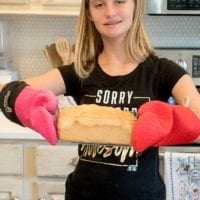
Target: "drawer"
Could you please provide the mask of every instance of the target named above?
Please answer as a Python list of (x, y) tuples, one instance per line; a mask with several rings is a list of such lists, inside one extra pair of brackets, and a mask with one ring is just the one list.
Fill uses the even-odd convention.
[(21, 200), (23, 199), (23, 181), (21, 179), (9, 178), (4, 178), (0, 177), (0, 200), (12, 200), (16, 199)]
[(65, 177), (71, 172), (72, 172), (76, 165), (78, 158), (78, 147), (77, 145), (67, 146), (54, 146), (40, 145), (36, 147), (36, 170), (37, 176), (42, 177)]
[(22, 175), (23, 173), (23, 145), (1, 144), (0, 145), (0, 175)]
[(60, 182), (56, 181), (52, 182), (42, 181), (44, 182), (39, 182), (35, 185), (37, 185), (38, 195), (37, 199), (42, 200), (42, 199), (49, 200), (64, 200), (65, 190), (65, 182)]

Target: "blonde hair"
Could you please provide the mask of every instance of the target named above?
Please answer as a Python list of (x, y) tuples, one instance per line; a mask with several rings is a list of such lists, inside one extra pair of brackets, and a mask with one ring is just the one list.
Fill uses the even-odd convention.
[[(80, 13), (79, 19), (77, 25), (77, 37), (75, 51), (75, 68), (76, 72), (79, 76), (83, 78), (88, 76), (92, 71), (97, 64), (98, 56), (103, 50), (103, 44), (100, 33), (96, 29), (94, 23), (88, 18), (89, 10), (89, 0), (82, 0), (81, 8)], [(129, 59), (134, 62), (141, 62), (150, 55), (154, 55), (154, 51), (148, 39), (145, 31), (143, 26), (142, 19), (144, 8), (144, 0), (135, 0), (135, 13), (133, 21), (132, 26), (128, 33), (126, 43), (126, 48)]]

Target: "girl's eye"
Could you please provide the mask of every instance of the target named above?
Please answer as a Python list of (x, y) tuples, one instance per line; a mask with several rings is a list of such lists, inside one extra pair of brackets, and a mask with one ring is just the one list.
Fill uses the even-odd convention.
[(122, 4), (125, 3), (125, 0), (116, 0), (117, 5), (118, 4)]
[(99, 8), (103, 6), (103, 4), (102, 3), (98, 3), (94, 5), (96, 6), (94, 7)]
[(103, 3), (99, 1), (96, 1), (94, 4), (95, 7), (97, 8), (101, 8), (103, 5)]

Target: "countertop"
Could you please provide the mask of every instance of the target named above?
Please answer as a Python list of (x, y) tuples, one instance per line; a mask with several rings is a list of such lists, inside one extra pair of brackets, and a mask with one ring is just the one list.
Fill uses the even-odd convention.
[(12, 122), (5, 118), (2, 112), (0, 110), (0, 139), (33, 139), (44, 140), (38, 133), (28, 128), (25, 128)]
[[(23, 139), (40, 140), (44, 140), (44, 138), (38, 133), (28, 128), (23, 127), (12, 122), (5, 118), (2, 112), (0, 110), (0, 139)], [(192, 144), (188, 145), (171, 146), (161, 147), (160, 148), (160, 152), (164, 153), (164, 152), (168, 151), (173, 152), (196, 152), (200, 152), (200, 144)]]

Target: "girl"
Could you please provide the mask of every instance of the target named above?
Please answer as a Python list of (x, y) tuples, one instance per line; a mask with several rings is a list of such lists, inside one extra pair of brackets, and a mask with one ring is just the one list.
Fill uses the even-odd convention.
[[(75, 62), (68, 66), (62, 66), (38, 77), (27, 79), (23, 82), (12, 83), (7, 85), (1, 92), (2, 97), (1, 102), (5, 103), (1, 106), (8, 118), (16, 122), (34, 129), (41, 133), (51, 144), (55, 144), (57, 140), (52, 111), (56, 111), (57, 107), (57, 102), (54, 95), (58, 95), (63, 94), (72, 96), (76, 100), (77, 104), (89, 104), (94, 103), (100, 105), (110, 106), (135, 113), (142, 104), (154, 100), (166, 102), (172, 94), (178, 104), (182, 104), (186, 95), (190, 97), (190, 108), (200, 114), (200, 97), (188, 73), (171, 61), (156, 57), (143, 28), (142, 19), (144, 0), (82, 0), (80, 14), (77, 31), (77, 37), (75, 53)], [(166, 197), (165, 190), (165, 186), (159, 172), (159, 156), (157, 147), (149, 147), (139, 155), (134, 150), (133, 146), (115, 146), (88, 144), (80, 144), (78, 150), (80, 159), (74, 172), (69, 175), (66, 182), (66, 189), (65, 200), (92, 200), (96, 199), (119, 200), (164, 200)], [(29, 114), (33, 109), (32, 105), (40, 108), (40, 113)], [(5, 99), (7, 91), (11, 91), (10, 97)], [(29, 108), (28, 114), (21, 107)], [(14, 107), (14, 111), (5, 112)], [(54, 94), (50, 93), (45, 90), (51, 90)], [(9, 98), (13, 101), (7, 102)], [(41, 120), (45, 121), (46, 126)]]

